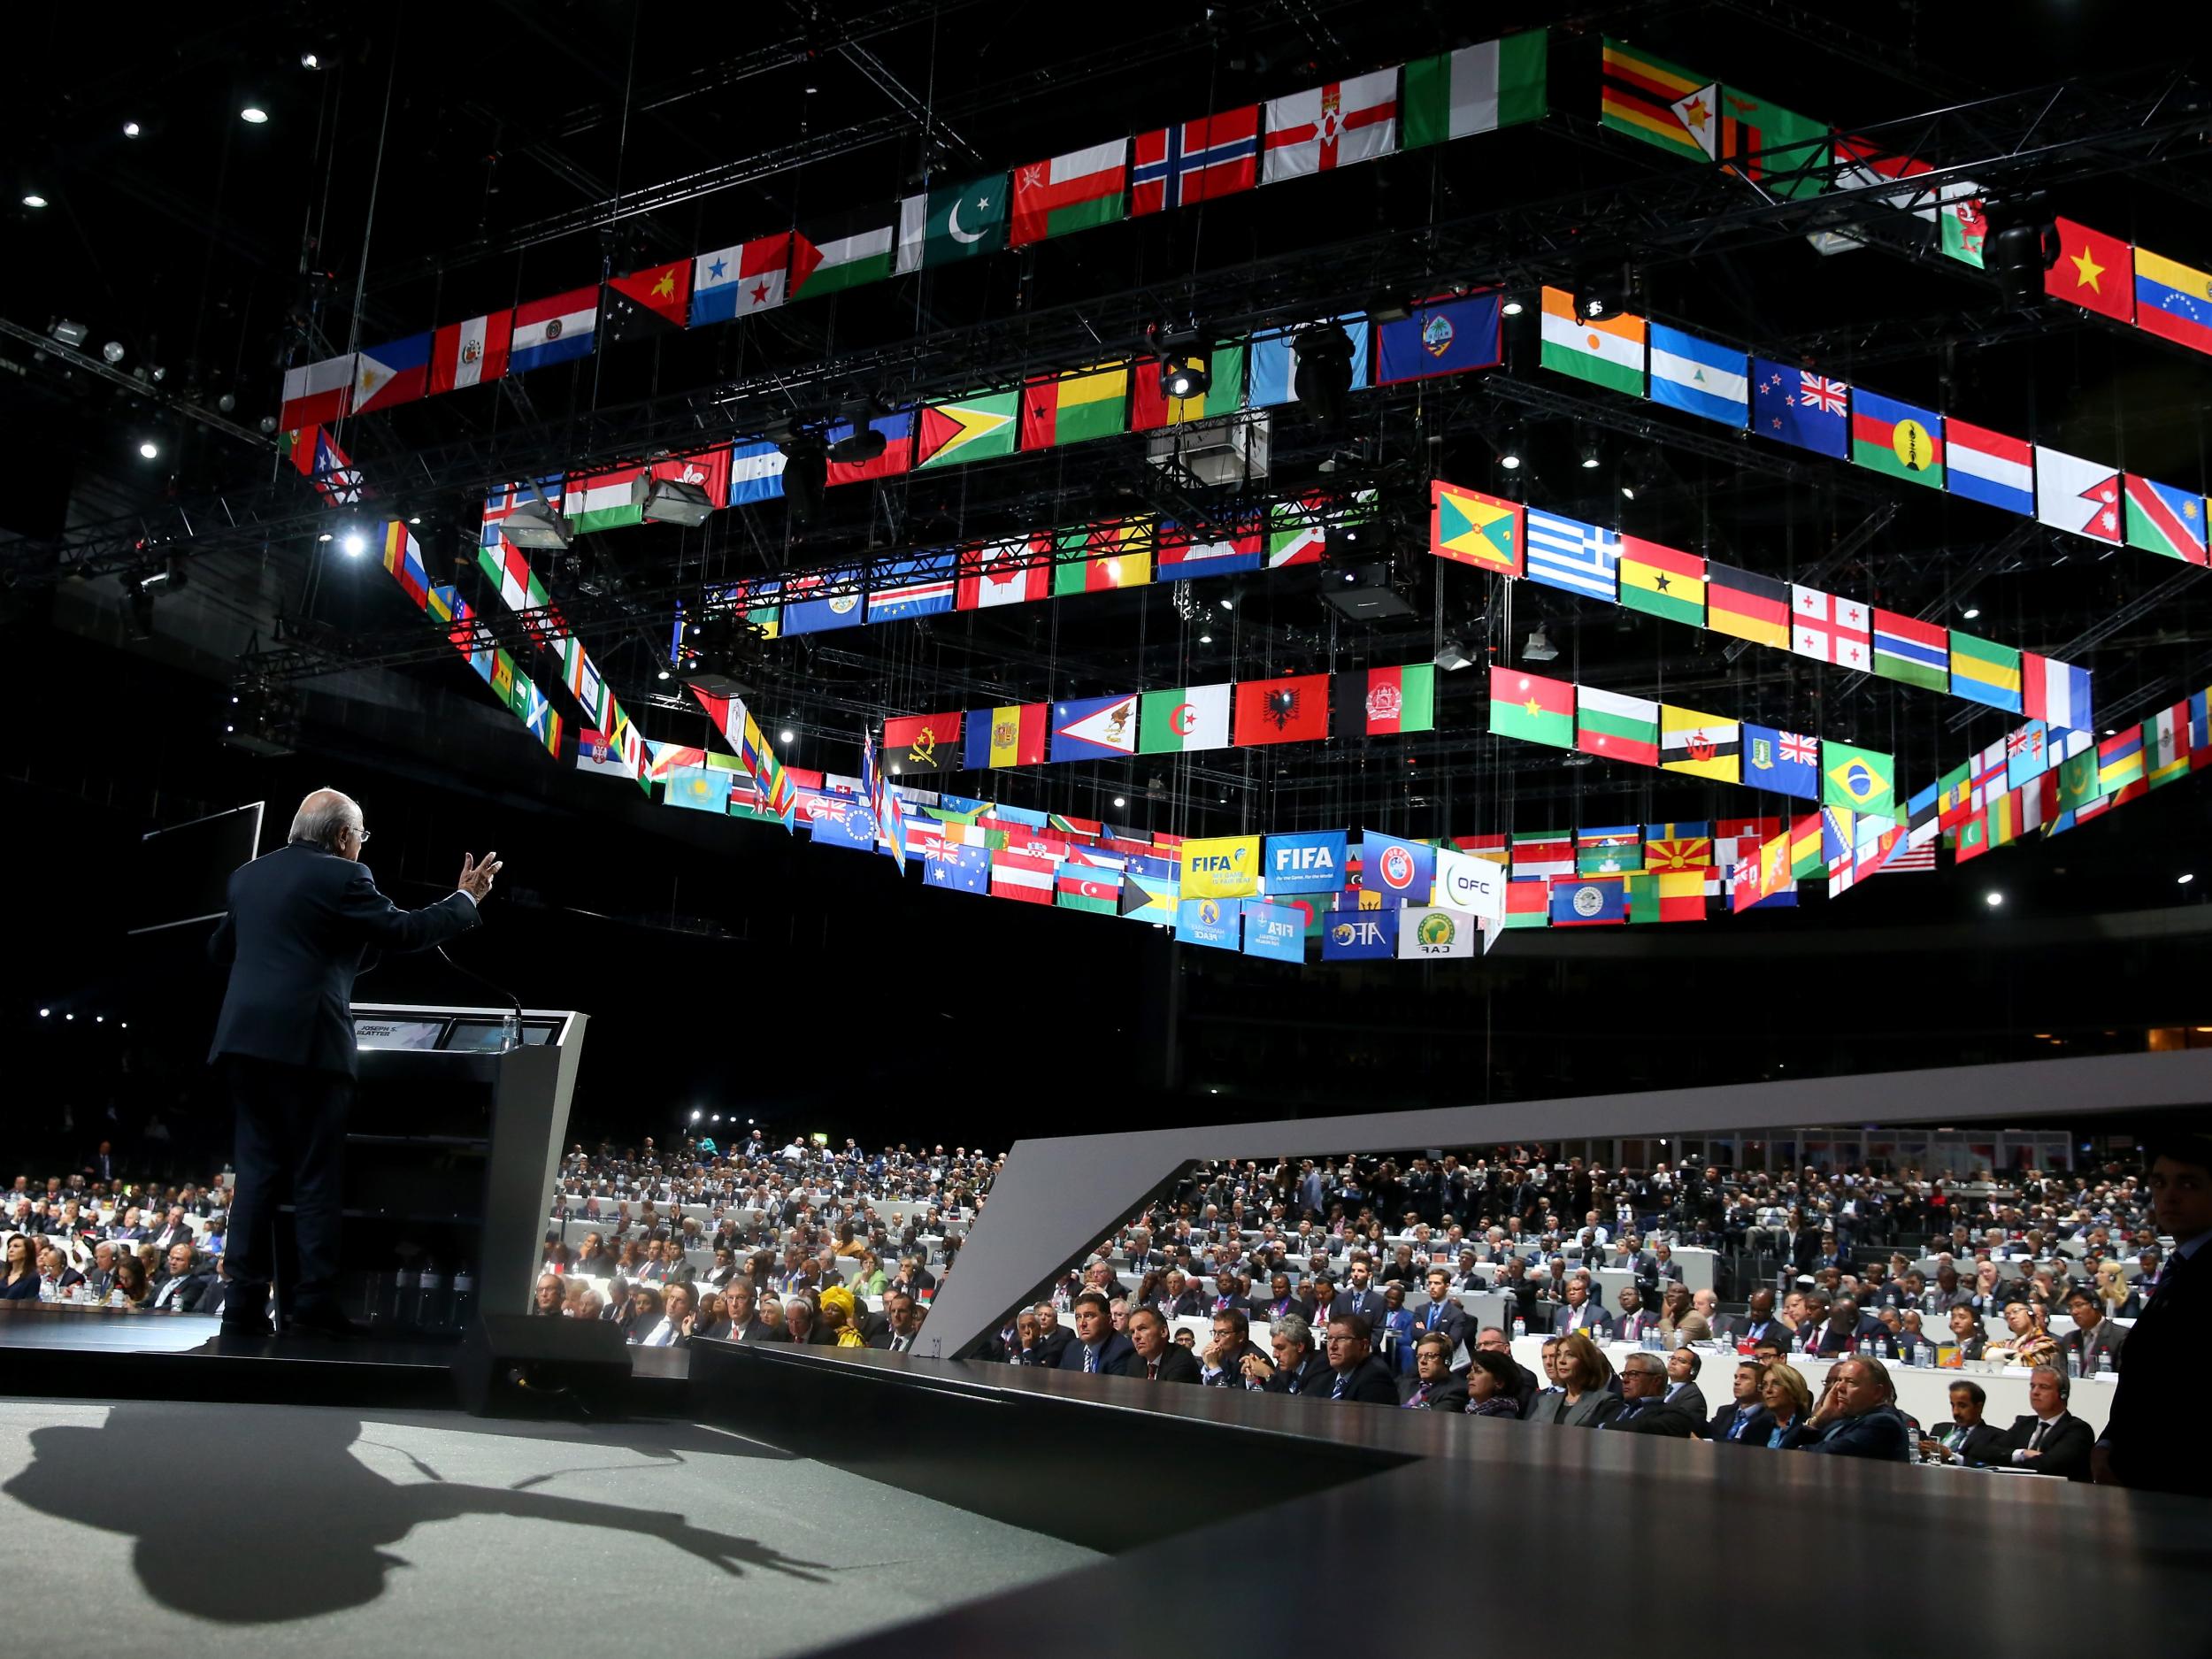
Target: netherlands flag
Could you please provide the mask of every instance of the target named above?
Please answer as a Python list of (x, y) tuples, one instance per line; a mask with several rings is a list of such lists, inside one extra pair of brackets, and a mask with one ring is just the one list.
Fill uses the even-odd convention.
[(1947, 422), (1947, 437), (1949, 449), (1947, 487), (1951, 493), (2025, 516), (2035, 514), (2033, 461), (2031, 446), (2024, 442), (1953, 419)]

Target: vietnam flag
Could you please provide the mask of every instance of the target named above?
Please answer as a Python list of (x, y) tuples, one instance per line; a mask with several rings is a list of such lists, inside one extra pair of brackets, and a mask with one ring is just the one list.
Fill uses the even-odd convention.
[(2134, 250), (2129, 242), (2060, 217), (2055, 223), (2061, 243), (2061, 256), (2044, 275), (2046, 293), (2124, 323), (2134, 323)]
[(1322, 673), (1257, 681), (1239, 681), (1234, 687), (1233, 741), (1239, 747), (1323, 740), (1328, 735), (1329, 674)]

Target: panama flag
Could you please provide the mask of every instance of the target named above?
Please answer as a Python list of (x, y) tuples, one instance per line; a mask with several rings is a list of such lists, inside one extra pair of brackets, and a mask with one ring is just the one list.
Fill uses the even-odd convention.
[(1395, 66), (1267, 102), (1263, 183), (1331, 170), (1390, 154), (1396, 149), (1396, 102), (1398, 71)]
[(1863, 672), (1870, 665), (1870, 612), (1863, 603), (1809, 587), (1792, 585), (1792, 649), (1794, 653)]
[(349, 354), (286, 371), (279, 420), (280, 428), (288, 431), (339, 420), (349, 412), (355, 376), (355, 354)]
[(429, 371), (429, 392), (434, 395), (503, 379), (508, 372), (513, 313), (503, 311), (440, 327), (434, 332)]
[(1946, 422), (1948, 458), (1947, 486), (1948, 492), (2028, 517), (2035, 511), (2034, 477), (2031, 446), (2025, 442), (1954, 419)]
[(2208, 564), (2206, 498), (2198, 492), (2177, 488), (2131, 472), (2124, 475), (2127, 544), (2200, 565)]
[(1041, 600), (1049, 595), (1054, 568), (1054, 549), (1048, 535), (1015, 537), (959, 550), (956, 609), (973, 611)]
[(2039, 521), (2049, 526), (2116, 544), (2122, 541), (2121, 484), (2116, 469), (2039, 445), (2034, 451)]
[(585, 287), (518, 306), (513, 312), (508, 365), (510, 373), (521, 373), (589, 355), (595, 350), (599, 296), (596, 287)]
[(785, 232), (695, 257), (688, 325), (693, 327), (780, 306), (810, 274), (820, 256), (812, 244)]

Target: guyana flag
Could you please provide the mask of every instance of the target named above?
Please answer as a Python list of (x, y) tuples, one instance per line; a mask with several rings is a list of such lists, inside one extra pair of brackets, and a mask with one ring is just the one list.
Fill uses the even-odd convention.
[(1522, 505), (1438, 480), (1432, 484), (1432, 551), (1435, 556), (1499, 574), (1518, 578), (1523, 573), (1525, 511)]
[(1019, 442), (1023, 450), (1033, 450), (1121, 434), (1127, 430), (1127, 403), (1130, 371), (1126, 362), (1090, 368), (1066, 376), (1041, 378), (1025, 382), (1020, 398)]
[(915, 470), (952, 465), (979, 459), (1011, 455), (1016, 450), (1019, 393), (1009, 392), (980, 395), (956, 402), (926, 406), (920, 411), (917, 426)]

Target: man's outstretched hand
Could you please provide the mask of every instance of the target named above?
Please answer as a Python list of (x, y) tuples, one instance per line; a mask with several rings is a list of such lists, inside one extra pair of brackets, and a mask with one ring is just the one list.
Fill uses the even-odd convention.
[(488, 852), (480, 863), (472, 855), (465, 854), (465, 864), (457, 883), (458, 890), (468, 893), (473, 901), (480, 902), (489, 895), (495, 878), (503, 865), (495, 858), (495, 852)]

